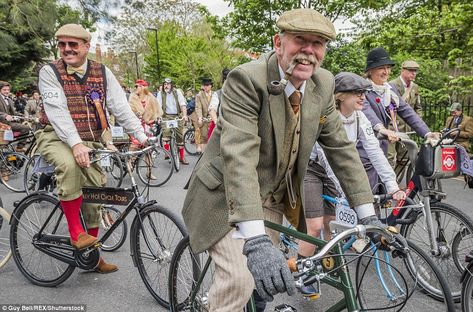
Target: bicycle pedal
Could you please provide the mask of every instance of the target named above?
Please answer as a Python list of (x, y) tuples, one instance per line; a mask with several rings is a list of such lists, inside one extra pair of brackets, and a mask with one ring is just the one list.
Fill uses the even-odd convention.
[(102, 247), (102, 243), (100, 242), (98, 242), (93, 245), (93, 249), (97, 249), (101, 247)]
[(274, 312), (297, 312), (297, 310), (293, 307), (287, 304), (282, 304), (275, 307)]
[(304, 298), (309, 301), (314, 301), (320, 298), (320, 294), (318, 293), (311, 295), (303, 295)]

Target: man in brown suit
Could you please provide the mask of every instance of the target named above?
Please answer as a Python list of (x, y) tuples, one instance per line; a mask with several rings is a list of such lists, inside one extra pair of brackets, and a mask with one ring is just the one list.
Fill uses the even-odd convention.
[(211, 79), (207, 78), (202, 78), (202, 90), (197, 94), (195, 99), (196, 103), (195, 111), (197, 115), (198, 120), (197, 121), (199, 129), (200, 129), (199, 150), (203, 152), (207, 144), (208, 140), (209, 121), (203, 120), (210, 118), (209, 111), (209, 106), (213, 95), (212, 88), (213, 84)]
[[(304, 229), (303, 192), (302, 184), (312, 147), (317, 139), (325, 150), (329, 162), (340, 181), (350, 204), (356, 211), (361, 222), (375, 222), (372, 196), (367, 177), (353, 143), (348, 140), (334, 104), (334, 79), (331, 73), (319, 67), (325, 55), (327, 41), (335, 39), (335, 30), (331, 22), (313, 9), (297, 9), (283, 13), (276, 23), (281, 32), (274, 36), (275, 51), (264, 55), (257, 61), (241, 65), (230, 72), (222, 91), (221, 115), (204, 154), (197, 164), (191, 177), (182, 213), (189, 232), (191, 246), (197, 254), (207, 249), (215, 264), (215, 277), (209, 293), (210, 311), (242, 311), (256, 284), (257, 293), (266, 301), (271, 301), (275, 293), (282, 292), (294, 293), (294, 280), (288, 269), (284, 256), (272, 243), (264, 228), (263, 219), (281, 223), (284, 214), (291, 223)], [(278, 237), (267, 230), (274, 243)], [(273, 88), (274, 84), (281, 81), (281, 88)]]
[[(13, 100), (9, 97), (10, 93), (10, 84), (4, 81), (0, 81), (0, 122), (7, 124), (11, 126), (11, 130), (15, 132), (20, 132), (20, 135), (23, 135), (29, 133), (29, 128), (21, 123), (13, 121), (16, 113)], [(24, 147), (25, 143), (23, 141), (19, 141), (16, 149), (19, 152), (23, 152), (25, 151)]]
[[(462, 111), (462, 105), (459, 103), (453, 103), (449, 109), (451, 116), (447, 118), (445, 126), (446, 129), (450, 129), (459, 128), (460, 132), (456, 141), (459, 144), (463, 146), (466, 150), (470, 152), (471, 143), (470, 141), (473, 136), (473, 118), (468, 116), (464, 115)], [(458, 134), (455, 132), (450, 135), (454, 137)]]
[[(419, 92), (419, 86), (414, 82), (418, 71), (420, 67), (418, 63), (412, 60), (407, 60), (402, 63), (402, 67), (400, 76), (389, 82), (393, 86), (398, 90), (402, 98), (407, 104), (411, 106), (418, 115), (422, 117), (422, 110)], [(404, 175), (405, 168), (404, 168), (407, 162), (407, 149), (399, 142), (389, 143), (388, 150), (388, 159), (390, 163), (395, 169), (396, 175), (400, 177), (398, 183)], [(389, 128), (392, 130), (396, 130), (400, 132), (408, 132), (412, 129), (401, 119), (397, 119), (397, 129)]]

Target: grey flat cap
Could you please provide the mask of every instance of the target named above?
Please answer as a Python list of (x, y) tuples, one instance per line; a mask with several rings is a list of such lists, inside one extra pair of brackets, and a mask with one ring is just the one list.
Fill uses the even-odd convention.
[(455, 102), (454, 104), (453, 102), (449, 109), (449, 111), (453, 112), (454, 111), (462, 111), (462, 107), (461, 103)]
[(336, 36), (336, 32), (334, 26), (331, 21), (315, 10), (306, 8), (301, 8), (284, 12), (279, 18), (276, 23), (277, 27), (282, 31), (301, 33), (307, 33), (319, 35), (329, 40), (335, 40)]
[(168, 84), (172, 83), (172, 79), (170, 78), (165, 78), (164, 81), (166, 83), (170, 83)]
[(419, 64), (416, 62), (412, 60), (407, 60), (403, 62), (401, 66), (402, 66), (403, 70), (404, 69), (416, 70), (420, 68)]
[(341, 72), (335, 76), (335, 93), (342, 92), (358, 91), (367, 90), (371, 89), (372, 85), (369, 81), (356, 74), (349, 72)]
[(84, 28), (81, 25), (77, 24), (65, 24), (59, 28), (55, 34), (56, 39), (57, 38), (62, 36), (65, 37), (70, 37), (75, 38), (82, 39), (87, 42), (90, 42), (91, 38), (91, 34)]

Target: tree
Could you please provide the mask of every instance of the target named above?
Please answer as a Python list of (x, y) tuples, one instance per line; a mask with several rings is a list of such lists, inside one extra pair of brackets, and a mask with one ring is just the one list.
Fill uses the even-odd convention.
[(283, 12), (292, 9), (302, 7), (315, 9), (333, 21), (343, 18), (349, 18), (367, 9), (378, 9), (391, 0), (370, 1), (360, 0), (324, 0), (320, 1), (300, 0), (223, 0), (233, 5), (234, 9), (224, 20), (224, 25), (227, 25), (226, 30), (234, 46), (253, 52), (264, 52), (271, 48), (272, 37), (276, 32), (276, 20)]

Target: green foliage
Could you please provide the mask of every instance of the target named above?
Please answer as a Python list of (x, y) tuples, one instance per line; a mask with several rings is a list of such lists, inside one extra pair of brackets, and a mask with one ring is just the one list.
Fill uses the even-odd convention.
[[(220, 83), (221, 71), (224, 67), (233, 67), (237, 65), (238, 61), (235, 55), (228, 50), (224, 40), (214, 36), (211, 25), (204, 21), (193, 23), (191, 31), (186, 32), (177, 22), (166, 22), (161, 28), (159, 32), (159, 50), (161, 70), (161, 81), (166, 77), (170, 77), (180, 87), (184, 89), (191, 88), (198, 91), (202, 77), (211, 77), (215, 83), (215, 87), (219, 87)], [(145, 67), (145, 76), (157, 85), (157, 61), (155, 35), (150, 33), (148, 37), (148, 45), (152, 51), (145, 55), (146, 66)]]
[(364, 72), (365, 64), (365, 56), (367, 52), (362, 48), (355, 42), (348, 42), (341, 39), (336, 43), (329, 46), (327, 53), (322, 66), (332, 72), (334, 75), (338, 73), (343, 71), (348, 72), (352, 72), (362, 76)]

